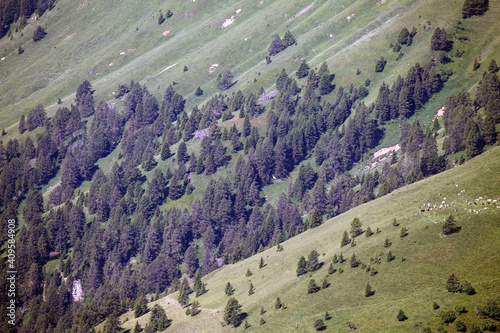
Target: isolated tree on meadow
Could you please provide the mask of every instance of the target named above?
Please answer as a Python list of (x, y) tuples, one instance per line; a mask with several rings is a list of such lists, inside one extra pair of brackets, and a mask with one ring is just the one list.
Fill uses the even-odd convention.
[(285, 45), (283, 43), (282, 39), (276, 34), (274, 36), (270, 46), (269, 47), (268, 51), (270, 56), (273, 56), (285, 49)]
[(242, 306), (239, 303), (235, 298), (230, 298), (226, 304), (223, 317), (225, 324), (229, 325), (233, 325), (235, 327), (239, 325), (241, 320), (240, 315)]
[(221, 91), (225, 91), (229, 89), (233, 84), (234, 75), (233, 74), (230, 70), (227, 70), (220, 74), (217, 80), (217, 88)]

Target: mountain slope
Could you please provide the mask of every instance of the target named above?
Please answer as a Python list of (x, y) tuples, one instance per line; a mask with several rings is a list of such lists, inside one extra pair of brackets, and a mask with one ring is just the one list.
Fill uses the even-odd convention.
[[(252, 330), (268, 332), (314, 331), (313, 325), (316, 319), (322, 318), (327, 310), (333, 318), (325, 322), (328, 331), (347, 331), (346, 321), (352, 322), (362, 332), (386, 332), (419, 331), (428, 326), (434, 329), (440, 325), (439, 313), (464, 305), (469, 312), (458, 317), (468, 325), (481, 323), (474, 312), (474, 308), (486, 306), (487, 301), (498, 300), (500, 272), (496, 269), (499, 265), (500, 205), (482, 204), (487, 198), (500, 201), (500, 183), (491, 180), (500, 172), (500, 149), (496, 147), (461, 166), (398, 190), (388, 195), (327, 221), (319, 227), (305, 232), (283, 243), (284, 250), (278, 253), (275, 247), (235, 264), (225, 266), (203, 278), (209, 291), (196, 299), (202, 305), (202, 312), (194, 318), (185, 316), (176, 301), (177, 292), (155, 302), (165, 307), (168, 315), (173, 321), (170, 330), (219, 332), (225, 304), (229, 298), (224, 293), (225, 284), (229, 281), (236, 290), (234, 296), (241, 304)], [(313, 277), (320, 286), (333, 256), (342, 252), (347, 261), (340, 266), (345, 270), (342, 274), (335, 273), (327, 278), (331, 286), (314, 294), (306, 294), (309, 277)], [(354, 217), (359, 217), (365, 231), (368, 225), (374, 232), (378, 227), (381, 231), (367, 238), (363, 235), (356, 237), (356, 246), (340, 248), (340, 239), (344, 230), (350, 230), (350, 224)], [(317, 250), (324, 265), (317, 271), (296, 278), (297, 261), (301, 255), (307, 256), (312, 249)], [(470, 296), (448, 292), (445, 287), (447, 278), (453, 273), (463, 282), (467, 279), (475, 289), (477, 294)], [(442, 233), (443, 219), (451, 213), (461, 228), (460, 232), (447, 236)], [(378, 274), (371, 276), (359, 267), (351, 268), (348, 262), (353, 252), (364, 263), (377, 267)], [(450, 207), (429, 212), (420, 211), (428, 203), (440, 205), (443, 200)], [(397, 321), (396, 316), (401, 308), (410, 319), (402, 322)], [(376, 293), (367, 299), (364, 294), (367, 281)], [(277, 296), (287, 307), (283, 310), (273, 308)], [(394, 261), (386, 262), (386, 254), (389, 249), (396, 257)], [(370, 262), (380, 251), (382, 260), (379, 265)], [(408, 227), (408, 236), (400, 238), (400, 227)], [(133, 328), (136, 320), (128, 320), (122, 327)], [(254, 284), (255, 294), (248, 296), (249, 282)], [(393, 244), (388, 248), (383, 247), (386, 236)], [(146, 315), (138, 319), (142, 326), (149, 320)], [(259, 270), (259, 258), (264, 258), (266, 266)], [(440, 305), (441, 311), (432, 310), (433, 301)], [(392, 222), (395, 217), (401, 226), (394, 227)], [(254, 274), (249, 277), (244, 276), (248, 268)], [(121, 317), (133, 319), (132, 312)], [(266, 322), (263, 326), (259, 324), (261, 316)], [(261, 305), (267, 311), (260, 316)], [(482, 210), (477, 216), (473, 209)], [(467, 205), (467, 200), (478, 204)], [(243, 326), (236, 329), (243, 332)], [(191, 294), (191, 302), (196, 298)]]

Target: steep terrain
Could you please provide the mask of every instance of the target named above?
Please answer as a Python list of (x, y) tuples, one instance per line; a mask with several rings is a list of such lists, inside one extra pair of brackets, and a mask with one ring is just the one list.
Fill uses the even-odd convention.
[[(194, 317), (186, 316), (177, 301), (177, 292), (149, 304), (150, 308), (157, 303), (165, 307), (167, 314), (173, 321), (170, 330), (218, 332), (222, 328), (224, 308), (229, 298), (223, 291), (228, 281), (235, 289), (234, 297), (242, 304), (242, 311), (246, 313), (250, 331), (275, 332), (313, 332), (315, 319), (324, 319), (326, 310), (333, 318), (325, 322), (328, 332), (348, 332), (347, 322), (351, 322), (362, 332), (420, 332), (428, 326), (434, 331), (442, 326), (441, 313), (463, 305), (468, 312), (457, 317), (469, 326), (474, 325), (481, 326), (482, 320), (476, 316), (475, 309), (485, 307), (489, 301), (498, 301), (500, 275), (497, 268), (500, 263), (499, 255), (500, 185), (495, 176), (500, 172), (500, 148), (495, 148), (459, 167), (403, 188), (327, 221), (322, 225), (282, 243), (284, 250), (279, 253), (274, 247), (238, 263), (225, 266), (203, 278), (209, 292), (196, 298), (192, 293), (189, 301), (199, 300), (202, 312)], [(367, 238), (364, 233), (356, 238), (356, 246), (339, 247), (343, 231), (351, 231), (351, 222), (356, 217), (360, 218), (362, 229), (381, 230)], [(323, 266), (319, 270), (296, 277), (297, 263), (301, 255), (306, 256), (315, 249)], [(461, 282), (469, 281), (477, 293), (470, 296), (461, 293), (451, 293), (446, 290), (446, 281), (451, 274), (455, 274)], [(449, 214), (453, 215), (461, 231), (447, 236), (443, 235), (444, 220)], [(375, 267), (378, 273), (372, 276), (361, 267), (351, 268), (350, 259), (353, 253), (364, 263)], [(313, 294), (307, 294), (308, 281), (313, 278), (320, 287), (325, 275), (331, 286)], [(335, 269), (343, 268), (343, 273), (327, 274), (333, 256), (342, 254), (347, 262), (334, 264)], [(119, 318), (126, 321), (122, 327), (133, 329), (136, 321), (132, 311)], [(375, 291), (373, 296), (365, 297), (365, 288), (368, 281)], [(409, 319), (400, 323), (396, 317), (401, 308)], [(274, 309), (277, 296), (285, 305), (286, 309)], [(149, 314), (137, 319), (143, 327), (149, 320)], [(437, 209), (422, 212), (428, 204), (437, 204)], [(255, 286), (255, 294), (248, 296), (250, 281)], [(389, 249), (396, 258), (390, 262), (386, 259)], [(408, 236), (400, 237), (402, 227), (408, 228)], [(455, 331), (455, 325), (443, 325), (449, 331)], [(259, 262), (262, 257), (266, 265), (259, 270)], [(384, 246), (387, 237), (392, 244), (389, 248)], [(372, 263), (377, 255), (381, 258), (381, 263)], [(434, 301), (441, 307), (438, 311), (433, 309)], [(394, 217), (399, 224), (398, 228), (392, 225)], [(249, 268), (254, 275), (245, 276)], [(264, 318), (266, 324), (260, 325), (260, 318)], [(244, 331), (243, 323), (236, 331)], [(489, 205), (488, 199), (498, 201)], [(442, 201), (447, 207), (439, 209)], [(222, 330), (232, 331), (229, 325)], [(261, 307), (266, 311), (262, 316)]]

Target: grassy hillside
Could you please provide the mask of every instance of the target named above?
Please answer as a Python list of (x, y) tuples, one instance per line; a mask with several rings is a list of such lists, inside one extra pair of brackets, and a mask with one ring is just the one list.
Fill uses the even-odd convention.
[[(478, 56), (485, 64), (499, 55), (498, 18), (500, 5), (493, 1), (486, 15), (464, 20), (464, 31), (455, 31), (456, 20), (460, 17), (461, 1), (414, 0), (394, 1), (316, 1), (309, 3), (294, 1), (208, 1), (184, 2), (164, 1), (157, 3), (129, 1), (112, 2), (99, 0), (79, 2), (59, 0), (55, 8), (37, 20), (33, 19), (22, 31), (14, 32), (12, 40), (6, 37), (0, 40), (0, 76), (4, 84), (0, 87), (1, 120), (0, 127), (7, 129), (7, 137), (16, 136), (19, 117), (41, 102), (51, 115), (59, 106), (55, 103), (60, 97), (66, 106), (74, 102), (74, 93), (78, 85), (87, 78), (96, 90), (96, 100), (110, 100), (118, 84), (132, 80), (139, 81), (160, 97), (168, 85), (175, 81), (177, 90), (188, 98), (187, 110), (216, 92), (215, 81), (217, 75), (227, 69), (232, 69), (238, 82), (233, 89), (257, 91), (261, 85), (266, 89), (272, 89), (278, 71), (284, 66), (290, 73), (297, 69), (301, 60), (305, 59), (316, 67), (325, 60), (336, 75), (337, 84), (362, 84), (368, 77), (375, 88), (384, 80), (390, 82), (399, 74), (406, 73), (408, 66), (418, 61), (425, 63), (433, 57), (428, 45), (435, 26), (445, 27), (452, 38), (459, 33), (470, 37), (470, 42), (456, 43), (455, 48), (466, 51), (461, 58), (456, 58), (451, 66), (456, 73), (446, 92), (455, 91), (464, 85), (468, 87), (479, 78), (480, 72), (472, 72), (472, 61)], [(274, 57), (273, 62), (267, 66), (264, 59), (273, 34), (283, 35), (289, 28), (299, 43)], [(404, 57), (396, 62), (397, 53), (391, 51), (389, 44), (396, 41), (398, 32), (405, 26), (418, 28), (412, 47), (403, 47)], [(45, 26), (48, 35), (37, 44), (30, 38), (37, 25)], [(383, 74), (373, 72), (375, 63), (382, 55), (389, 62)], [(157, 21), (160, 9), (164, 14), (169, 8), (175, 14), (160, 26)], [(206, 93), (200, 97), (194, 96), (194, 90), (199, 84)], [(433, 110), (441, 105), (445, 97), (437, 97), (437, 101), (428, 107)], [(25, 51), (21, 56), (16, 53), (20, 45)], [(424, 27), (429, 20), (431, 29), (425, 32)], [(234, 23), (223, 27), (228, 18)], [(369, 101), (376, 96), (376, 88), (370, 96)], [(214, 64), (219, 65), (212, 71), (208, 70)], [(190, 69), (186, 72), (182, 71), (185, 65)], [(355, 75), (358, 68), (362, 75)]]
[[(197, 298), (203, 308), (196, 317), (187, 317), (176, 301), (177, 292), (155, 302), (166, 308), (167, 315), (173, 320), (170, 330), (188, 332), (220, 332), (224, 308), (228, 298), (224, 293), (225, 283), (230, 282), (236, 290), (234, 296), (241, 303), (252, 331), (279, 332), (312, 332), (314, 321), (319, 318), (323, 319), (327, 310), (333, 318), (325, 322), (328, 332), (347, 331), (346, 321), (352, 322), (361, 332), (400, 332), (420, 331), (427, 326), (434, 330), (442, 324), (438, 314), (462, 305), (469, 311), (458, 318), (468, 325), (481, 323), (473, 309), (486, 306), (487, 301), (498, 300), (500, 274), (497, 268), (499, 264), (500, 210), (497, 205), (482, 204), (482, 199), (500, 200), (500, 184), (493, 180), (500, 171), (500, 148), (494, 148), (464, 165), (398, 190), (391, 194), (356, 208), (294, 238), (283, 243), (284, 251), (278, 253), (275, 247), (233, 265), (225, 266), (203, 278), (209, 292)], [(320, 286), (334, 254), (341, 254), (348, 260), (340, 266), (345, 270), (342, 274), (335, 273), (327, 278), (331, 286), (314, 294), (306, 294), (308, 280), (313, 277)], [(356, 238), (357, 246), (340, 248), (340, 239), (344, 230), (350, 230), (350, 224), (355, 216), (361, 220), (364, 230), (369, 226), (374, 232), (378, 227), (381, 231), (367, 238), (364, 234)], [(302, 255), (307, 256), (312, 249), (317, 250), (324, 265), (317, 271), (296, 278), (297, 260)], [(473, 296), (448, 292), (445, 287), (447, 278), (453, 273), (463, 282), (468, 280), (477, 291)], [(372, 277), (361, 268), (351, 268), (348, 262), (353, 252), (364, 263), (376, 266), (379, 273)], [(445, 217), (451, 213), (461, 228), (460, 232), (447, 236), (442, 235), (442, 227)], [(121, 317), (124, 328), (133, 328), (136, 320), (131, 311)], [(422, 212), (423, 205), (428, 203), (440, 205), (443, 200), (449, 207), (445, 209), (435, 209), (431, 212)], [(364, 294), (367, 281), (376, 293), (367, 299)], [(273, 308), (277, 296), (287, 307), (283, 310)], [(409, 320), (400, 322), (395, 318), (401, 308)], [(396, 256), (394, 261), (386, 262), (386, 254), (389, 249)], [(383, 256), (380, 265), (369, 262), (379, 253)], [(400, 227), (408, 227), (408, 236), (400, 238)], [(255, 294), (248, 296), (249, 282), (254, 284)], [(137, 320), (144, 326), (149, 317), (145, 315)], [(264, 258), (266, 266), (259, 270), (259, 258)], [(389, 248), (383, 247), (386, 237), (393, 243)], [(394, 218), (400, 223), (399, 228), (391, 225)], [(434, 301), (440, 306), (440, 310), (432, 310)], [(244, 276), (248, 268), (254, 273), (249, 277)], [(468, 205), (467, 201), (475, 201), (478, 205)], [(260, 316), (261, 305), (267, 311)], [(267, 322), (260, 326), (261, 316)], [(473, 209), (482, 210), (477, 216)], [(449, 330), (454, 331), (454, 325), (450, 325)], [(243, 325), (235, 330), (243, 331)]]

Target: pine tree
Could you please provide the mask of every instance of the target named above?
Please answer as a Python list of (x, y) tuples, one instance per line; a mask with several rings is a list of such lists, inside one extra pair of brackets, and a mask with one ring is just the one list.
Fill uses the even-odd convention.
[(318, 287), (314, 279), (310, 279), (308, 284), (307, 293), (310, 294), (318, 292), (320, 289), (319, 285)]
[(240, 316), (241, 310), (241, 306), (238, 301), (234, 298), (230, 298), (227, 303), (225, 307), (223, 319), (224, 319), (225, 324), (229, 325), (233, 325), (235, 327), (239, 325), (241, 320)]
[(312, 250), (308, 256), (308, 259), (306, 264), (306, 268), (307, 272), (312, 272), (320, 268), (322, 266), (321, 265), (318, 260), (319, 256), (319, 254), (316, 250)]
[(191, 316), (195, 316), (201, 312), (200, 307), (200, 306), (199, 302), (195, 300), (191, 305), (190, 310), (190, 314)]
[(235, 291), (230, 282), (227, 282), (225, 289), (225, 294), (228, 296), (230, 296), (234, 294), (234, 290)]
[(251, 272), (249, 268), (248, 267), (246, 274), (244, 275), (247, 277), (249, 277), (254, 274)]
[(262, 256), (259, 262), (259, 269), (263, 268), (263, 267), (267, 265), (264, 263), (264, 260)]
[(322, 215), (319, 209), (315, 208), (309, 218), (308, 223), (309, 228), (313, 228), (317, 227), (322, 224), (323, 220)]
[(365, 290), (365, 297), (369, 297), (373, 295), (374, 293), (374, 291), (369, 283), (367, 283)]
[(248, 289), (248, 294), (249, 296), (254, 294), (254, 287), (252, 283), (250, 283), (249, 290)]
[(455, 222), (454, 218), (452, 214), (449, 214), (445, 221), (442, 228), (443, 228), (443, 234), (445, 235), (449, 235), (456, 232), (460, 231), (461, 227), (458, 227)]
[(373, 236), (373, 232), (369, 226), (368, 226), (365, 232), (365, 237), (367, 238), (371, 236), (372, 234)]
[(471, 17), (475, 15), (483, 15), (489, 8), (489, 0), (465, 0), (463, 5), (462, 12), (462, 17), (465, 19)]
[(287, 30), (287, 31), (284, 35), (283, 39), (283, 43), (285, 47), (285, 48), (295, 44), (297, 44), (295, 38), (289, 30)]
[(479, 135), (479, 130), (476, 122), (473, 118), (469, 118), (466, 124), (464, 132), (465, 150), (466, 156), (468, 160), (480, 154), (482, 150), (481, 143), (481, 139)]
[(301, 79), (302, 78), (306, 77), (309, 73), (309, 69), (310, 69), (309, 65), (307, 64), (305, 60), (304, 59), (296, 73), (297, 78)]
[(277, 35), (275, 35), (270, 45), (268, 50), (270, 56), (273, 56), (277, 54), (282, 51), (285, 47), (281, 38)]
[(151, 315), (149, 324), (155, 331), (160, 332), (166, 330), (171, 324), (172, 320), (170, 320), (167, 316), (165, 311), (163, 307), (162, 308), (159, 304), (155, 304), (151, 312)]
[(242, 132), (244, 137), (246, 138), (247, 137), (251, 134), (251, 131), (252, 127), (250, 122), (250, 118), (248, 114), (249, 113), (247, 113), (244, 118), (243, 128), (243, 132)]
[(307, 262), (304, 256), (301, 256), (299, 259), (297, 266), (297, 268), (296, 272), (297, 276), (303, 275), (303, 274), (307, 273), (307, 270), (306, 265), (307, 267)]
[(279, 297), (277, 297), (275, 303), (275, 309), (279, 309), (282, 308), (283, 305)]
[(354, 238), (362, 234), (363, 233), (362, 228), (361, 229), (362, 224), (359, 219), (360, 218), (355, 217), (351, 223), (351, 229), (350, 233), (352, 238)]
[(171, 155), (170, 147), (167, 141), (168, 140), (165, 140), (162, 145), (161, 152), (161, 157), (162, 161), (164, 161), (169, 158), (172, 154)]
[(186, 142), (181, 142), (179, 145), (177, 153), (177, 159), (179, 163), (184, 163), (188, 161), (187, 147), (185, 143)]
[(446, 283), (446, 288), (449, 292), (453, 292), (453, 293), (457, 292), (461, 292), (461, 286), (459, 282), (459, 279), (454, 275), (456, 274), (451, 274)]
[(399, 312), (397, 316), (397, 320), (400, 321), (404, 321), (408, 319), (408, 318), (405, 314), (403, 310), (399, 310)]
[(184, 277), (181, 283), (179, 290), (178, 300), (182, 307), (184, 307), (188, 306), (189, 302), (189, 295), (192, 291), (190, 287), (186, 277)]
[(323, 320), (321, 319), (317, 319), (314, 324), (314, 329), (318, 331), (322, 331), (326, 329), (326, 325), (325, 325)]
[(202, 87), (198, 86), (195, 92), (195, 96), (202, 96), (204, 92), (201, 88)]
[(344, 231), (341, 242), (341, 247), (343, 247), (349, 244), (350, 243), (350, 239), (348, 234), (347, 231)]
[(134, 308), (134, 312), (135, 318), (137, 318), (147, 313), (148, 311), (147, 300), (145, 296), (141, 293), (135, 302)]

